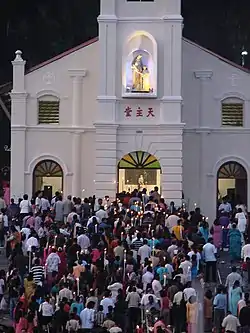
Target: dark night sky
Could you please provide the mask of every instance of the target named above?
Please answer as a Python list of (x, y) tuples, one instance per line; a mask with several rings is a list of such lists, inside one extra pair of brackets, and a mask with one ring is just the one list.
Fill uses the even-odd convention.
[[(98, 34), (98, 29), (96, 19), (99, 13), (99, 0), (27, 0), (23, 1), (17, 0), (1, 0), (0, 21), (0, 84), (11, 79), (11, 66), (10, 62), (13, 58), (16, 49), (21, 49), (27, 62), (28, 68), (32, 66), (91, 38)], [(182, 13), (184, 17), (184, 36), (237, 63), (241, 60), (240, 54), (243, 46), (250, 52), (250, 26), (249, 22), (250, 6), (250, 0), (182, 0)], [(246, 66), (250, 65), (250, 61), (246, 58)]]

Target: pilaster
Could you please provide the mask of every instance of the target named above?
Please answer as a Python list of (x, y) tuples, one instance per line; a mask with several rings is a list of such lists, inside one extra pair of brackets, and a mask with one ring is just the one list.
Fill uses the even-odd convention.
[[(78, 70), (80, 69), (69, 70), (69, 74), (73, 79), (73, 84), (72, 107), (72, 128), (76, 127), (76, 128), (82, 125), (82, 119), (81, 115), (82, 111), (82, 100), (83, 78), (87, 75), (87, 71), (84, 69)], [(81, 197), (81, 133), (72, 131), (72, 168), (73, 172), (72, 183), (72, 195), (77, 197)]]
[(27, 94), (25, 90), (25, 78), (24, 74), (26, 61), (22, 60), (22, 52), (18, 50), (15, 53), (16, 56), (13, 62), (12, 60), (13, 72), (13, 88), (11, 94), (10, 93), (11, 99), (11, 182), (10, 186), (11, 196), (16, 200), (20, 197), (22, 197), (25, 192), (25, 174), (26, 152), (26, 120), (27, 98)]
[(95, 161), (96, 159), (95, 172), (95, 185), (96, 191), (95, 193), (97, 197), (102, 197), (108, 194), (111, 198), (115, 198), (117, 189), (117, 128), (118, 126), (110, 124), (95, 124), (96, 130), (96, 154)]
[(72, 195), (76, 197), (81, 197), (82, 192), (81, 185), (81, 133), (77, 132), (73, 132), (72, 135), (72, 169), (73, 173), (72, 182)]
[[(207, 106), (206, 99), (206, 85), (211, 79), (214, 73), (210, 70), (199, 70), (194, 72), (195, 78), (199, 80), (200, 87), (199, 98), (199, 110), (198, 119), (199, 127), (202, 128), (206, 127), (208, 125), (206, 122), (206, 104)], [(199, 135), (199, 184), (200, 192), (199, 197), (200, 199), (199, 204), (201, 207), (206, 205), (207, 178), (206, 176), (205, 163), (206, 158), (205, 153), (207, 150), (205, 149), (207, 134), (205, 131), (201, 131)]]

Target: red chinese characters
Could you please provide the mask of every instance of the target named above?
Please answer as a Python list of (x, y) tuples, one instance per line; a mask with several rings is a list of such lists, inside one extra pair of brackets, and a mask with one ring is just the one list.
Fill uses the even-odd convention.
[(131, 117), (132, 111), (133, 110), (129, 107), (126, 107), (125, 112), (124, 110), (125, 116), (126, 117)]
[(155, 117), (154, 110), (152, 107), (148, 107), (147, 110), (148, 111), (144, 111), (139, 105), (136, 110), (132, 111), (134, 110), (129, 106), (127, 106), (124, 111), (125, 117), (127, 118), (131, 118), (133, 114), (136, 118), (140, 118), (144, 117), (149, 118)]
[(143, 111), (139, 106), (136, 111), (136, 117), (143, 117)]
[(153, 108), (148, 108), (148, 113), (146, 117), (155, 117)]

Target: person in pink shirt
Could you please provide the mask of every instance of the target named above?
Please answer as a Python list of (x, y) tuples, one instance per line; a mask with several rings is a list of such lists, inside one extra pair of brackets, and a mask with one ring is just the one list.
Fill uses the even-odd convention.
[(10, 188), (8, 182), (3, 189), (4, 189), (4, 200), (7, 206), (9, 206), (10, 202)]

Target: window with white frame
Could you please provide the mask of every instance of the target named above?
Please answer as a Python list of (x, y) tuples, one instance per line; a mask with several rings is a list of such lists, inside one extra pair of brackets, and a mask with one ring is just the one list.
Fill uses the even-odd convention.
[(221, 126), (224, 127), (243, 127), (244, 123), (244, 102), (242, 99), (236, 98), (227, 98), (222, 101), (221, 106)]
[(43, 96), (38, 99), (38, 124), (59, 124), (60, 106), (60, 101), (57, 97), (49, 95), (45, 95), (47, 96)]

